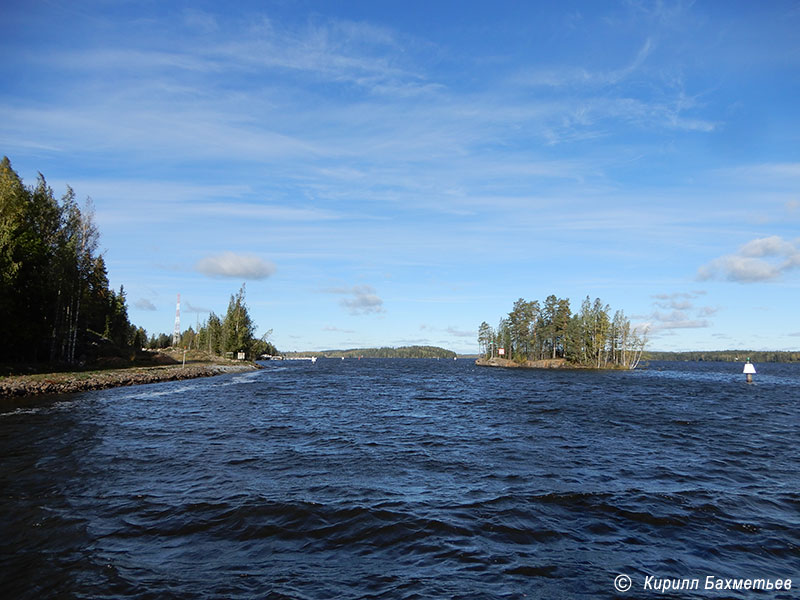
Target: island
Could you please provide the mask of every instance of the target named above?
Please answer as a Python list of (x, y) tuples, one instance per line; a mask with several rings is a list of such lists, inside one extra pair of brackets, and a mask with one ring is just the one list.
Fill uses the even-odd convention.
[(481, 356), (476, 360), (476, 365), (492, 367), (629, 369), (635, 369), (642, 357), (647, 340), (647, 329), (633, 326), (622, 310), (617, 310), (611, 317), (611, 309), (598, 298), (593, 301), (587, 295), (577, 313), (572, 312), (569, 299), (550, 295), (543, 302), (518, 299), (507, 316), (501, 319), (496, 329), (484, 321), (478, 328), (478, 342)]

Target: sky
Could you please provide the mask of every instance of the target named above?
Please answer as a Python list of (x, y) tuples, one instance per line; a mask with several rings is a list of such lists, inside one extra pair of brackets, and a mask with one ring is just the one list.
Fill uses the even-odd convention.
[(346, 1), (170, 2), (0, 0), (0, 152), (30, 186), (41, 171), (59, 198), (71, 185), (80, 201), (91, 198), (112, 287), (125, 287), (131, 321), (154, 334), (173, 331), (177, 293), (181, 295), (183, 329), (225, 309), (243, 283), (258, 337), (271, 329), (271, 340), (283, 351), (428, 344), (474, 354), (479, 323), (497, 324), (518, 298), (543, 301), (549, 294), (569, 298), (574, 311), (586, 296), (598, 297), (648, 331), (650, 350), (799, 349), (800, 338), (800, 2), (674, 2)]

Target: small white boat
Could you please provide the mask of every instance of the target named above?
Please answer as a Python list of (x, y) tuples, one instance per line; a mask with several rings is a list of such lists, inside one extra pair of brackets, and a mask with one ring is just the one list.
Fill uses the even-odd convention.
[(310, 361), (313, 363), (317, 362), (316, 361), (317, 359), (316, 355), (311, 357), (288, 357), (283, 360), (298, 361)]

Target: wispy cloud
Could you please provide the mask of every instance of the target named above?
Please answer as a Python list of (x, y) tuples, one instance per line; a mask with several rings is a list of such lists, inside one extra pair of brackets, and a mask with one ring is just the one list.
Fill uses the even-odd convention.
[[(367, 12), (330, 3), (312, 10), (298, 2), (271, 8), (142, 9), (134, 20), (122, 9), (63, 11), (64, 24), (42, 3), (10, 8), (16, 17), (0, 21), (0, 45), (12, 55), (0, 95), (0, 134), (6, 153), (33, 179), (37, 169), (94, 198), (110, 273), (136, 298), (158, 298), (154, 280), (198, 279), (198, 272), (213, 278), (264, 279), (280, 264), (287, 277), (269, 279), (281, 316), (262, 304), (253, 307), (257, 322), (282, 319), (286, 327), (306, 328), (305, 338), (399, 338), (408, 331), (401, 302), (421, 306), (414, 318), (434, 324), (432, 339), (474, 347), (470, 308), (477, 293), (431, 299), (433, 286), (478, 285), (489, 295), (534, 281), (526, 273), (568, 291), (574, 280), (598, 279), (604, 285), (639, 289), (625, 309), (642, 314), (663, 332), (707, 326), (727, 298), (651, 297), (652, 288), (684, 276), (680, 267), (722, 236), (752, 239), (752, 212), (769, 213), (785, 245), (756, 244), (710, 262), (700, 270), (706, 278), (775, 282), (791, 270), (798, 247), (791, 229), (800, 209), (800, 164), (792, 154), (791, 51), (797, 44), (793, 36), (761, 25), (777, 11), (759, 6), (760, 25), (738, 13), (682, 2), (629, 1), (602, 8), (519, 5), (519, 24), (495, 12), (463, 19), (464, 29), (395, 18), (401, 9), (386, 3)], [(382, 315), (390, 302), (371, 286), (387, 271), (393, 271), (390, 313), (379, 333), (362, 317), (362, 329), (320, 332), (322, 325), (352, 315)], [(770, 86), (758, 86), (750, 71), (731, 78), (732, 54), (754, 52), (776, 60)], [(302, 297), (327, 279), (346, 286), (331, 292), (317, 321), (307, 319)], [(225, 298), (229, 282), (203, 279), (206, 293), (181, 282), (179, 289), (211, 306), (211, 294)], [(738, 144), (716, 151), (737, 128), (758, 130), (761, 147)], [(143, 308), (140, 318), (156, 326), (158, 314)], [(427, 307), (446, 302), (452, 307), (445, 313), (427, 312)], [(716, 15), (732, 28), (717, 32)], [(747, 44), (737, 34), (747, 28)]]
[(617, 69), (602, 71), (593, 71), (580, 67), (568, 67), (564, 66), (557, 68), (531, 70), (517, 76), (518, 83), (536, 86), (556, 87), (575, 86), (594, 86), (615, 85), (632, 75), (640, 68), (654, 48), (654, 43), (651, 38), (647, 38), (630, 63)]
[(655, 332), (678, 329), (682, 329), (705, 328), (710, 326), (710, 322), (705, 319), (693, 319), (684, 311), (674, 311), (667, 313), (657, 311), (651, 314), (652, 321), (650, 327), (650, 331)]
[(763, 181), (788, 180), (800, 180), (800, 163), (768, 163), (754, 164), (727, 168), (719, 171), (726, 176), (736, 176), (753, 180)]
[(722, 256), (699, 268), (697, 275), (699, 280), (724, 280), (742, 283), (750, 283), (772, 281), (776, 280), (786, 273), (800, 266), (800, 239), (791, 241), (785, 240), (779, 236), (771, 236), (763, 238), (754, 239), (740, 247), (736, 253)]
[(157, 308), (150, 300), (145, 298), (141, 298), (134, 302), (134, 307), (140, 310), (149, 311), (156, 311)]
[(351, 334), (356, 333), (355, 330), (336, 327), (337, 326), (324, 326), (321, 330), (328, 332), (334, 332)]
[(183, 308), (186, 312), (193, 313), (210, 313), (213, 311), (208, 308), (196, 306), (191, 303), (191, 302), (187, 300), (182, 301)]
[(217, 277), (258, 280), (267, 278), (275, 272), (275, 265), (257, 256), (237, 254), (229, 251), (218, 255), (205, 257), (196, 263), (195, 269), (199, 272), (212, 277)]
[(456, 337), (469, 338), (474, 338), (477, 336), (477, 332), (472, 330), (465, 330), (450, 326), (445, 329), (445, 332), (452, 336)]
[(385, 312), (383, 305), (383, 301), (377, 294), (376, 289), (369, 285), (357, 285), (350, 287), (339, 287), (329, 288), (323, 291), (328, 293), (345, 296), (340, 301), (340, 305), (346, 309), (352, 315), (363, 315), (381, 313)]
[(203, 34), (207, 34), (212, 33), (218, 30), (219, 26), (218, 22), (215, 16), (207, 12), (197, 9), (190, 8), (183, 11), (183, 22), (188, 29), (196, 30)]
[(653, 296), (656, 301), (652, 304), (657, 308), (652, 312), (643, 318), (647, 321), (646, 326), (651, 333), (658, 334), (674, 330), (706, 328), (711, 326), (711, 322), (707, 318), (717, 313), (719, 308), (711, 306), (696, 306), (696, 300), (706, 295), (706, 291), (695, 291), (691, 292), (681, 292), (666, 294), (658, 294)]

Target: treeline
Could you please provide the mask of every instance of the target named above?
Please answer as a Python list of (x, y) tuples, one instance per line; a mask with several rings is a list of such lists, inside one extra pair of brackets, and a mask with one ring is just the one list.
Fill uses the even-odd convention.
[(341, 350), (334, 350), (291, 353), (286, 354), (290, 355), (314, 356), (332, 358), (437, 358), (452, 359), (456, 357), (456, 353), (450, 350), (434, 346), (416, 346), (369, 348), (364, 348)]
[[(207, 319), (196, 331), (191, 327), (181, 333), (177, 345), (182, 348), (203, 350), (215, 355), (237, 357), (241, 351), (247, 359), (255, 360), (262, 355), (278, 355), (278, 350), (268, 339), (273, 330), (268, 331), (258, 339), (255, 335), (256, 326), (251, 317), (246, 302), (246, 291), (244, 283), (238, 293), (231, 296), (225, 316), (221, 318), (212, 311)], [(158, 349), (173, 346), (173, 337), (164, 333), (150, 337), (147, 346), (151, 349)]]
[(599, 368), (612, 367), (635, 368), (641, 358), (646, 342), (646, 332), (638, 332), (620, 309), (611, 316), (610, 307), (598, 298), (592, 302), (588, 296), (583, 301), (579, 312), (572, 314), (569, 299), (549, 295), (543, 303), (518, 299), (507, 316), (501, 319), (496, 329), (484, 321), (479, 327), (478, 342), (481, 354), (488, 358), (499, 356), (517, 361), (538, 360), (562, 358), (572, 363)]
[(679, 361), (704, 361), (727, 362), (744, 362), (749, 358), (751, 362), (757, 363), (770, 362), (783, 363), (800, 362), (800, 352), (784, 351), (763, 351), (741, 350), (726, 350), (722, 351), (700, 351), (678, 352), (656, 352), (650, 351), (646, 353), (645, 359), (650, 360)]
[(143, 343), (144, 331), (131, 325), (128, 318), (125, 294), (123, 287), (117, 292), (110, 288), (103, 256), (98, 251), (99, 232), (95, 224), (91, 202), (79, 207), (71, 188), (58, 200), (41, 173), (35, 185), (28, 187), (13, 169), (8, 158), (4, 157), (0, 163), (0, 360), (18, 362), (39, 362), (44, 361), (74, 363), (89, 359), (112, 344), (118, 351), (125, 352)]

